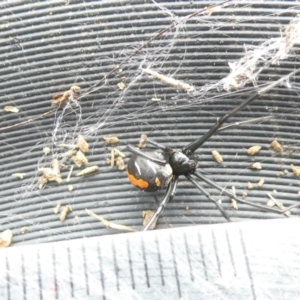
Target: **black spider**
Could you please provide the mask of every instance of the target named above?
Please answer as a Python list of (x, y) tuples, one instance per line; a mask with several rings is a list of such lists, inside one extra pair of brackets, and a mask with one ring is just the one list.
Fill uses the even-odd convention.
[(197, 166), (195, 161), (190, 159), (192, 154), (208, 140), (211, 136), (215, 134), (228, 119), (236, 114), (245, 107), (251, 103), (258, 97), (299, 71), (296, 71), (281, 79), (263, 88), (258, 90), (239, 105), (219, 119), (205, 135), (189, 144), (179, 151), (177, 151), (148, 139), (147, 142), (153, 145), (160, 151), (142, 151), (137, 149), (131, 145), (127, 146), (129, 151), (133, 153), (128, 163), (127, 170), (128, 178), (133, 185), (147, 192), (155, 192), (162, 188), (167, 186), (166, 192), (157, 210), (145, 227), (144, 231), (149, 229), (155, 220), (159, 217), (167, 203), (174, 197), (176, 190), (179, 176), (183, 175), (195, 186), (210, 200), (215, 203), (218, 208), (227, 221), (231, 221), (228, 215), (221, 206), (199, 183), (196, 179), (199, 179), (221, 191), (226, 195), (241, 203), (246, 204), (265, 210), (282, 214), (296, 206), (300, 205), (299, 202), (283, 210), (281, 210), (253, 203), (238, 197), (233, 193), (225, 189), (208, 178), (199, 171), (195, 171)]

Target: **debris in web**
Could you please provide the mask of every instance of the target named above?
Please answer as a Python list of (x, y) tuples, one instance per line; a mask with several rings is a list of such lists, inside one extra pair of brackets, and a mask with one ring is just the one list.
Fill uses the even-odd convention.
[(103, 137), (103, 138), (108, 145), (115, 144), (119, 142), (119, 138), (115, 136), (106, 136), (108, 137)]
[(141, 149), (146, 147), (147, 137), (147, 135), (145, 134), (141, 134), (141, 138), (140, 139), (138, 148)]
[(214, 150), (211, 152), (214, 158), (218, 163), (222, 163), (223, 161), (223, 159), (221, 155), (218, 151)]
[(142, 71), (150, 75), (164, 83), (177, 89), (181, 89), (187, 92), (192, 92), (194, 91), (194, 87), (188, 84), (178, 80), (171, 77), (166, 76), (148, 68), (144, 69), (141, 70), (144, 70)]
[(58, 201), (57, 204), (53, 210), (54, 214), (58, 214), (60, 210), (61, 206), (61, 201)]
[(88, 160), (84, 153), (80, 150), (78, 150), (75, 155), (71, 156), (72, 161), (76, 164), (76, 166), (80, 168), (88, 164)]
[(72, 86), (68, 91), (54, 95), (53, 98), (51, 105), (54, 106), (62, 107), (66, 105), (70, 102), (74, 102), (76, 101), (77, 93), (79, 92), (80, 88), (79, 86)]
[(265, 182), (264, 177), (263, 179), (262, 177), (258, 183), (258, 187), (262, 187), (263, 186)]
[(13, 106), (5, 106), (4, 109), (4, 111), (8, 112), (17, 113), (19, 112), (19, 109), (17, 107)]
[[(283, 210), (287, 207), (284, 207), (282, 203), (277, 200), (269, 193), (267, 193), (267, 194), (270, 199), (267, 204), (268, 206), (273, 207), (275, 205), (282, 210)], [(292, 214), (291, 213), (290, 211), (286, 211), (284, 214), (288, 217)]]
[(90, 152), (89, 151), (89, 145), (82, 135), (80, 134), (79, 133), (77, 140), (77, 145), (80, 150), (84, 153)]
[(12, 175), (12, 176), (19, 179), (23, 179), (26, 174), (27, 173), (15, 173), (13, 174)]
[(271, 65), (275, 65), (280, 63), (280, 61), (286, 59), (289, 55), (293, 47), (296, 43), (300, 43), (300, 19), (298, 16), (291, 20), (280, 37), (272, 38), (256, 46), (254, 45), (245, 45), (245, 55), (238, 61), (228, 63), (231, 70), (230, 74), (214, 86), (223, 85), (224, 90), (231, 91), (232, 89), (237, 90), (245, 86), (246, 83), (251, 82), (255, 86), (257, 86), (257, 79), (259, 74), (267, 67)]
[(100, 168), (97, 166), (92, 166), (88, 167), (77, 173), (76, 176), (84, 176), (95, 172)]
[(57, 159), (53, 159), (52, 164), (52, 168), (48, 167), (49, 168), (40, 168), (39, 171), (43, 175), (39, 178), (38, 182), (39, 188), (42, 189), (47, 182), (55, 181), (60, 184), (62, 181), (59, 165)]
[(271, 145), (275, 151), (279, 152), (283, 152), (283, 149), (281, 145), (277, 140), (273, 140), (271, 143)]
[(67, 216), (71, 211), (72, 213), (72, 209), (71, 205), (67, 205), (63, 207), (61, 212), (60, 215), (60, 221), (63, 222), (64, 222)]
[(0, 248), (5, 248), (10, 246), (12, 242), (13, 234), (13, 232), (9, 229), (7, 229), (1, 233), (0, 236)]
[(291, 165), (291, 168), (293, 172), (296, 176), (300, 176), (300, 168), (295, 167), (292, 163)]
[(250, 155), (254, 155), (258, 153), (261, 149), (262, 147), (258, 145), (254, 145), (256, 146), (253, 146), (249, 148), (248, 147), (247, 153)]
[(250, 168), (260, 170), (262, 169), (262, 166), (260, 162), (253, 162), (250, 164)]
[(111, 154), (110, 158), (107, 158), (106, 162), (112, 167), (116, 165), (117, 166), (119, 170), (123, 170), (125, 167), (123, 158), (125, 157), (125, 154), (116, 148), (112, 148), (111, 150)]
[(86, 209), (87, 214), (95, 218), (101, 222), (108, 228), (116, 229), (118, 230), (125, 231), (136, 232), (137, 230), (131, 227), (123, 225), (121, 225), (111, 222), (96, 214), (90, 210)]
[[(230, 204), (232, 208), (234, 208), (236, 211), (238, 209), (237, 202), (233, 197), (231, 200), (231, 204)], [(235, 186), (232, 186), (232, 192), (235, 196), (236, 195), (236, 191)]]

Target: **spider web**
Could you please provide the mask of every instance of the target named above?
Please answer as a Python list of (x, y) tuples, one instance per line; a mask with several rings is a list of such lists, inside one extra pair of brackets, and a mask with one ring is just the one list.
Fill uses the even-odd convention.
[[(130, 154), (126, 149), (127, 142), (137, 146), (141, 134), (146, 134), (158, 142), (179, 149), (203, 134), (225, 113), (258, 88), (278, 79), (300, 67), (297, 56), (300, 36), (299, 6), (282, 2), (232, 2), (206, 10), (190, 18), (188, 16), (218, 2), (186, 2), (166, 3), (158, 1), (123, 3), (116, 1), (93, 2), (75, 1), (71, 3), (33, 3), (30, 12), (27, 5), (16, 2), (2, 5), (4, 17), (2, 21), (3, 67), (1, 88), (2, 92), (1, 106), (13, 105), (21, 110), (16, 114), (3, 112), (1, 116), (1, 128), (39, 116), (51, 110), (52, 95), (69, 90), (71, 86), (80, 86), (82, 92), (63, 108), (54, 108), (54, 112), (47, 116), (1, 133), (2, 160), (1, 169), (4, 175), (1, 180), (2, 214), (0, 230), (11, 228), (14, 232), (14, 243), (28, 243), (114, 233), (87, 215), (85, 209), (90, 209), (109, 220), (141, 229), (143, 210), (156, 210), (157, 204), (152, 195), (138, 191), (129, 185), (125, 172), (111, 167), (106, 161), (110, 156), (111, 146), (105, 144), (103, 136), (116, 136), (121, 140), (115, 147), (126, 154), (125, 163)], [(239, 196), (246, 192), (248, 200), (263, 204), (268, 203), (267, 192), (288, 206), (298, 201), (299, 182), (290, 169), (290, 164), (297, 166), (299, 156), (297, 140), (299, 77), (293, 76), (284, 85), (275, 88), (232, 119), (229, 123), (242, 123), (215, 136), (195, 154), (202, 171), (225, 188), (235, 187)], [(166, 210), (157, 228), (195, 224), (224, 222), (218, 210), (190, 184), (181, 179), (177, 195)], [(90, 144), (89, 165), (99, 165), (99, 172), (83, 178), (74, 177), (79, 170), (75, 168), (70, 182), (66, 182), (72, 162), (60, 157), (66, 150), (61, 144), (74, 145), (80, 133)], [(212, 188), (204, 186), (217, 198), (222, 200), (224, 208), (237, 219), (281, 217), (239, 205), (235, 211), (230, 206), (230, 199)], [(55, 182), (48, 183), (40, 190), (38, 186), (39, 169), (50, 167), (54, 158), (67, 167), (62, 172), (63, 182), (59, 185)], [(57, 201), (74, 209), (63, 224), (52, 212)], [(246, 149), (255, 144), (262, 145), (263, 149), (258, 156), (248, 157)], [(274, 137), (284, 145), (284, 153), (277, 153), (269, 147)], [(265, 178), (265, 186), (248, 191), (246, 187), (248, 180), (255, 185), (261, 178)], [(218, 150), (225, 160), (220, 166), (211, 156), (211, 150)], [(144, 70), (151, 70), (167, 77), (171, 84), (150, 75)], [(253, 161), (261, 162), (263, 170), (255, 172), (248, 168)], [(12, 173), (26, 173), (21, 180), (11, 177)], [(191, 87), (188, 91), (175, 84), (176, 80)], [(29, 232), (23, 235), (19, 229), (25, 225)], [(50, 148), (49, 154), (42, 153), (45, 146)], [(159, 37), (159, 31), (169, 28)], [(68, 191), (70, 183), (75, 190)], [(27, 14), (37, 16), (30, 19)]]

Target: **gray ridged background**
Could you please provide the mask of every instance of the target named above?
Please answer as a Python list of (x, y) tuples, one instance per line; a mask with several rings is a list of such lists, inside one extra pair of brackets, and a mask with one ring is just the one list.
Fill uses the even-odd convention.
[[(52, 115), (17, 128), (0, 132), (0, 210), (1, 214), (0, 231), (10, 227), (14, 232), (14, 245), (115, 233), (85, 213), (85, 207), (112, 221), (141, 229), (143, 210), (156, 208), (157, 204), (152, 195), (138, 191), (128, 183), (125, 172), (110, 168), (105, 161), (110, 155), (110, 148), (104, 144), (102, 137), (106, 135), (117, 135), (121, 140), (118, 148), (128, 154), (125, 149), (127, 143), (137, 144), (141, 133), (145, 133), (154, 140), (179, 149), (206, 132), (217, 118), (239, 103), (252, 90), (242, 91), (233, 97), (225, 97), (225, 91), (220, 92), (223, 97), (218, 101), (201, 104), (199, 99), (164, 85), (144, 75), (131, 86), (102, 128), (87, 138), (93, 150), (87, 155), (91, 165), (96, 164), (101, 168), (97, 173), (86, 178), (71, 178), (74, 191), (69, 192), (65, 181), (59, 186), (55, 183), (47, 184), (43, 190), (37, 189), (36, 174), (43, 147), (50, 146), (54, 154), (58, 150), (50, 143), (55, 120)], [(160, 30), (171, 24), (170, 17), (150, 1), (77, 1), (27, 2), (12, 1), (0, 3), (0, 97), (1, 109), (6, 105), (15, 105), (21, 110), (18, 114), (10, 114), (0, 111), (0, 127), (8, 126), (49, 111), (52, 96), (75, 84), (80, 86), (83, 92)], [(229, 73), (228, 62), (237, 60), (244, 55), (244, 44), (257, 45), (272, 37), (280, 36), (280, 32), (299, 11), (293, 8), (296, 3), (276, 2), (251, 2), (247, 1), (221, 9), (211, 15), (208, 22), (202, 22), (200, 16), (188, 21), (176, 39), (172, 49), (167, 46), (174, 36), (173, 32), (154, 42), (135, 56), (108, 80), (107, 84), (95, 92), (80, 99), (83, 117), (82, 129), (92, 125), (102, 118), (120, 94), (117, 84), (124, 77), (127, 86), (138, 73), (138, 67), (144, 57), (155, 60), (161, 72), (173, 74), (177, 69), (176, 78), (190, 83), (199, 88), (205, 84), (217, 82)], [(299, 201), (300, 180), (291, 173), (278, 177), (278, 172), (288, 169), (291, 163), (299, 166), (299, 116), (300, 106), (297, 91), (289, 91), (284, 87), (277, 87), (235, 117), (232, 122), (273, 115), (271, 119), (261, 124), (256, 123), (225, 131), (214, 137), (197, 152), (198, 159), (208, 176), (223, 186), (236, 186), (238, 196), (247, 191), (249, 201), (265, 204), (268, 200), (266, 193), (276, 189), (278, 193), (275, 197), (287, 206)], [(196, 224), (225, 222), (216, 207), (186, 181), (181, 181), (175, 198), (168, 206), (157, 227), (162, 228)], [(289, 59), (265, 69), (259, 78), (260, 84), (277, 79), (299, 67), (299, 48), (295, 47)], [(223, 204), (234, 220), (254, 218), (273, 218), (281, 216), (259, 211), (251, 206), (239, 205), (239, 211), (232, 211), (225, 196)], [(183, 17), (202, 7), (208, 6), (212, 2), (160, 2), (177, 16)], [(63, 224), (52, 211), (58, 200), (73, 207), (73, 211)], [(279, 154), (269, 149), (270, 142), (276, 137), (284, 145), (285, 153)], [(249, 157), (244, 149), (256, 144), (263, 145), (263, 150), (255, 157)], [(246, 191), (247, 180), (256, 183), (264, 176), (266, 182), (263, 188)], [(225, 157), (222, 166), (214, 162), (210, 153), (215, 148)], [(263, 171), (249, 170), (250, 161), (262, 161)], [(23, 180), (14, 179), (10, 174), (24, 171), (26, 175)], [(161, 104), (151, 102), (152, 96), (164, 99)], [(210, 192), (220, 199), (220, 193), (209, 187)], [(28, 226), (27, 234), (21, 234), (21, 226)], [(211, 26), (222, 21), (224, 26), (217, 28)], [(65, 118), (71, 124), (75, 119), (70, 115)], [(292, 80), (299, 82), (299, 75)], [(67, 169), (63, 174), (64, 179), (68, 173)], [(300, 212), (295, 208), (294, 215)]]

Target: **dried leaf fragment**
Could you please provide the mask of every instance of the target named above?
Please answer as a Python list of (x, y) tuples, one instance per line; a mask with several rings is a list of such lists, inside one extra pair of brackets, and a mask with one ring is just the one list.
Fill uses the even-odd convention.
[(261, 163), (259, 162), (252, 162), (250, 166), (252, 169), (258, 169), (258, 170), (262, 169)]
[(157, 98), (153, 97), (152, 99), (151, 97), (151, 101), (156, 102), (160, 102), (161, 100), (161, 98)]
[(43, 153), (47, 155), (48, 154), (52, 151), (51, 150), (49, 147), (44, 147), (43, 149)]
[(11, 175), (15, 177), (17, 178), (22, 179), (23, 179), (23, 177), (27, 174), (25, 173), (15, 173)]
[(119, 170), (124, 170), (125, 166), (123, 158), (119, 156), (118, 158), (117, 156), (116, 162), (116, 166), (117, 166)]
[(141, 134), (141, 138), (140, 139), (138, 148), (141, 149), (146, 147), (147, 135), (145, 134)]
[(87, 153), (89, 150), (89, 145), (81, 134), (79, 134), (77, 140), (77, 145), (80, 150), (84, 153)]
[(79, 150), (75, 153), (77, 154), (71, 157), (71, 158), (73, 161), (79, 168), (87, 164), (88, 162), (88, 160), (84, 154), (81, 150)]
[(18, 113), (19, 111), (19, 109), (13, 106), (5, 106), (4, 109), (4, 111), (9, 112)]
[(247, 188), (250, 190), (254, 189), (253, 188), (253, 186), (251, 182), (247, 182)]
[(215, 150), (214, 151), (213, 149), (212, 154), (214, 158), (218, 163), (222, 163), (223, 161), (223, 159), (219, 152)]
[(118, 85), (119, 89), (122, 90), (125, 88), (125, 84), (123, 82), (119, 82)]
[(279, 152), (283, 152), (283, 149), (279, 142), (277, 140), (273, 140), (275, 141), (272, 141), (271, 145), (275, 151)]
[(52, 163), (53, 168), (41, 168), (40, 167), (39, 172), (42, 172), (42, 176), (39, 178), (38, 183), (40, 189), (48, 182), (52, 181), (56, 181), (57, 183), (61, 183), (62, 181), (58, 163), (57, 159), (54, 159)]
[(256, 146), (253, 146), (249, 148), (248, 147), (247, 153), (250, 155), (254, 155), (260, 151), (262, 147), (258, 145), (254, 145)]
[(62, 202), (58, 201), (56, 206), (53, 210), (54, 214), (58, 214), (60, 210), (61, 204), (61, 203)]
[(243, 198), (245, 199), (247, 197), (247, 193), (245, 191), (242, 195)]
[(73, 191), (74, 188), (73, 185), (69, 184), (68, 187), (68, 191), (71, 191), (69, 192)]
[(25, 226), (26, 227), (21, 227), (21, 230), (22, 234), (26, 233), (28, 230), (29, 229)]
[(75, 100), (76, 94), (80, 89), (80, 87), (78, 86), (72, 86), (68, 91), (61, 93), (56, 94), (52, 97), (53, 99), (51, 105), (54, 106), (60, 106), (58, 107), (64, 106), (70, 101)]
[(293, 172), (296, 176), (300, 176), (300, 169), (296, 167), (292, 164), (291, 163), (291, 168)]
[(70, 150), (62, 154), (61, 153), (61, 157), (69, 157), (69, 158), (76, 155), (77, 151), (78, 150), (73, 149), (71, 150)]
[(231, 200), (231, 204), (230, 204), (233, 209), (234, 207), (234, 209), (238, 210), (237, 203), (237, 201), (236, 200), (232, 198)]
[(108, 228), (110, 227), (111, 228), (119, 230), (122, 230), (134, 232), (138, 231), (133, 228), (128, 226), (127, 226), (116, 224), (107, 220), (100, 216), (94, 213), (90, 210), (86, 209), (86, 211), (88, 214), (89, 215), (96, 218), (97, 219), (101, 222)]
[[(231, 200), (231, 204), (230, 204), (232, 208), (236, 209), (237, 210), (238, 209), (237, 205), (237, 201), (233, 198)], [(235, 186), (232, 186), (232, 192), (235, 196), (236, 194)]]
[[(154, 212), (149, 210), (145, 211), (142, 211), (142, 217), (144, 218), (143, 223), (144, 228), (147, 225), (154, 214)], [(156, 227), (157, 219), (153, 222), (153, 223), (149, 229), (151, 230), (155, 228)]]
[[(282, 203), (275, 199), (271, 194), (267, 193), (267, 194), (270, 199), (267, 204), (267, 205), (272, 207), (273, 206), (276, 204), (281, 210), (284, 210), (285, 208)], [(291, 215), (290, 211), (286, 211), (284, 214), (288, 217)]]
[(260, 179), (260, 181), (258, 183), (258, 187), (262, 187), (265, 181), (264, 182), (264, 178)]
[(7, 229), (1, 233), (0, 236), (0, 248), (5, 248), (9, 246), (10, 246), (10, 245), (12, 241), (13, 236), (13, 232), (9, 229)]
[(115, 144), (119, 142), (119, 141), (118, 137), (112, 136), (110, 137), (103, 137), (105, 141), (108, 145), (113, 144)]
[(64, 206), (60, 214), (60, 221), (63, 222), (66, 218), (67, 214), (72, 211), (72, 207), (70, 205), (66, 205), (65, 208)]
[(92, 167), (88, 167), (77, 173), (76, 176), (82, 176), (87, 175), (94, 172), (98, 170), (100, 168), (97, 166), (90, 166)]

